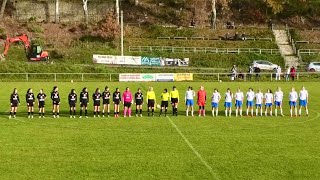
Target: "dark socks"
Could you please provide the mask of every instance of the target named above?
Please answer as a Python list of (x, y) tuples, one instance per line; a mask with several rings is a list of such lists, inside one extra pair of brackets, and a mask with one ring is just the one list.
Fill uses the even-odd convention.
[(85, 116), (87, 116), (87, 108), (85, 111)]
[(83, 110), (81, 108), (80, 112), (80, 116), (82, 116), (82, 114)]

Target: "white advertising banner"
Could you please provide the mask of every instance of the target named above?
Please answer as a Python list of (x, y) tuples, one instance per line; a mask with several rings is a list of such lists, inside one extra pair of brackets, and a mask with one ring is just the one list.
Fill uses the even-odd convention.
[(146, 73), (142, 74), (138, 73), (128, 73), (124, 74), (119, 74), (119, 81), (122, 82), (140, 82), (144, 81), (142, 82), (151, 81), (156, 81), (156, 74), (150, 74)]
[(116, 60), (116, 64), (123, 65), (141, 65), (141, 58), (142, 60), (141, 56), (115, 56)]
[(94, 53), (93, 58), (93, 63), (104, 64), (115, 64), (116, 59), (115, 56), (111, 55), (95, 55)]
[(157, 74), (156, 75), (156, 81), (169, 82), (174, 81), (174, 74), (172, 73), (159, 73)]

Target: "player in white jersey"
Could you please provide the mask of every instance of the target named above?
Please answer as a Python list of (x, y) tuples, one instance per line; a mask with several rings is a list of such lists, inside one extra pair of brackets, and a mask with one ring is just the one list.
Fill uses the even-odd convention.
[(259, 89), (257, 93), (255, 95), (256, 111), (256, 116), (258, 116), (258, 111), (260, 108), (260, 116), (262, 116), (263, 110), (262, 111), (263, 97), (264, 97), (262, 91), (261, 93), (261, 89)]
[(291, 92), (289, 94), (289, 98), (290, 114), (291, 118), (293, 115), (293, 108), (295, 112), (295, 116), (297, 116), (297, 110), (296, 105), (298, 97), (298, 95), (296, 91), (295, 92), (295, 88), (292, 87)]
[(244, 95), (240, 88), (238, 88), (236, 93), (235, 94), (235, 98), (236, 114), (236, 118), (238, 115), (238, 111), (241, 117), (242, 115), (242, 107), (244, 96)]
[(272, 116), (272, 108), (273, 100), (274, 98), (271, 90), (269, 89), (267, 89), (267, 94), (266, 92), (264, 97), (265, 99), (265, 115), (266, 117), (269, 109), (270, 111), (270, 116)]
[(228, 116), (228, 112), (229, 112), (229, 116), (231, 116), (232, 110), (231, 110), (233, 95), (230, 89), (231, 88), (228, 88), (226, 93), (225, 94), (225, 101), (224, 105), (225, 109), (225, 114), (226, 118)]
[(306, 113), (307, 117), (308, 115), (308, 109), (307, 105), (309, 100), (308, 99), (308, 92), (303, 85), (302, 88), (299, 94), (299, 116), (301, 116), (301, 111), (302, 107), (305, 107)]
[(221, 96), (217, 89), (214, 89), (214, 91), (211, 98), (212, 100), (212, 113), (213, 117), (216, 116), (218, 116), (218, 105), (221, 99)]
[(279, 86), (277, 90), (274, 94), (275, 104), (275, 116), (277, 116), (277, 111), (279, 107), (281, 115), (281, 116), (285, 116), (283, 114), (282, 103), (283, 105), (283, 93), (280, 87)]
[(189, 110), (191, 112), (191, 116), (194, 116), (193, 111), (194, 113), (194, 102), (195, 92), (194, 92), (192, 87), (190, 86), (189, 85), (188, 89), (185, 94), (186, 111), (186, 116), (190, 115), (189, 114)]
[(249, 110), (251, 110), (251, 116), (253, 116), (253, 110), (254, 102), (255, 94), (252, 88), (249, 88), (249, 90), (246, 94), (247, 103), (246, 101), (247, 108), (246, 111), (246, 115), (249, 116)]

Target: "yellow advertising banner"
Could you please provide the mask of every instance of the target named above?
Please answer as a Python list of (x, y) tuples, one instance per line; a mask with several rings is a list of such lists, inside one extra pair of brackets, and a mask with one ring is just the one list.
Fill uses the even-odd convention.
[(193, 81), (193, 73), (175, 73), (174, 76), (174, 81)]

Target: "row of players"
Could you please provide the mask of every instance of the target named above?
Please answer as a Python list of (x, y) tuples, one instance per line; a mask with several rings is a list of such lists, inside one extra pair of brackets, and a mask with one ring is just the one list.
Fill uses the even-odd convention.
[[(104, 92), (100, 92), (98, 87), (92, 96), (94, 111), (94, 117), (100, 117), (100, 111), (101, 99), (103, 104), (102, 115), (104, 118), (106, 112), (108, 117), (110, 114), (110, 104), (112, 99), (114, 106), (114, 116), (119, 118), (120, 105), (122, 101), (124, 107), (124, 117), (128, 116), (131, 117), (131, 106), (134, 102), (136, 106), (136, 116), (142, 116), (142, 106), (144, 103), (144, 96), (140, 88), (138, 90), (133, 97), (128, 86), (121, 96), (119, 88), (116, 88), (115, 92), (111, 95), (110, 89), (106, 86)], [(246, 115), (254, 116), (254, 104), (256, 109), (255, 116), (263, 115), (263, 104), (265, 116), (269, 113), (272, 117), (272, 106), (275, 105), (275, 116), (278, 116), (278, 108), (280, 111), (280, 115), (284, 117), (282, 108), (283, 102), (283, 93), (280, 87), (274, 94), (269, 88), (265, 94), (263, 94), (260, 89), (255, 93), (251, 87), (246, 94)], [(186, 116), (189, 116), (189, 111), (194, 116), (194, 99), (197, 94), (197, 103), (199, 107), (198, 115), (201, 116), (201, 115), (205, 116), (205, 107), (207, 99), (207, 94), (202, 85), (196, 95), (195, 91), (190, 86), (186, 92), (185, 92)], [(308, 115), (308, 110), (307, 106), (308, 102), (308, 92), (303, 86), (298, 94), (293, 87), (289, 93), (290, 116), (293, 117), (293, 110), (296, 117), (298, 115), (297, 104), (299, 98), (299, 117), (303, 106), (306, 111), (306, 115)], [(234, 99), (236, 109), (234, 114), (242, 116), (242, 108), (244, 100), (244, 94), (239, 87), (234, 95), (229, 88), (228, 88), (224, 96), (225, 100), (224, 104), (225, 110), (225, 116), (231, 116), (232, 110), (232, 103)], [(167, 110), (170, 102), (171, 102), (173, 115), (178, 115), (179, 92), (174, 85), (170, 94), (166, 88), (161, 94), (161, 105), (157, 105), (160, 109), (160, 117), (164, 111), (165, 117), (167, 114)], [(45, 101), (47, 97), (42, 88), (36, 98), (31, 88), (27, 90), (26, 101), (28, 109), (28, 117), (33, 119), (34, 105), (37, 99), (39, 110), (39, 118), (44, 117), (45, 111)], [(54, 118), (59, 118), (60, 98), (58, 87), (55, 86), (51, 94), (51, 98), (53, 106), (52, 114)], [(82, 116), (84, 110), (84, 116), (87, 117), (87, 112), (89, 101), (89, 94), (87, 89), (85, 86), (80, 94), (80, 119)], [(154, 111), (156, 103), (156, 96), (152, 87), (149, 87), (146, 97), (146, 100), (148, 108), (148, 116), (154, 116)], [(10, 97), (11, 109), (9, 118), (16, 117), (17, 108), (20, 103), (20, 99), (16, 87)], [(70, 109), (70, 117), (75, 119), (76, 109), (76, 105), (78, 98), (76, 91), (72, 89), (68, 96), (68, 98)], [(218, 116), (218, 107), (221, 99), (221, 95), (217, 89), (215, 89), (211, 97), (212, 116)]]

